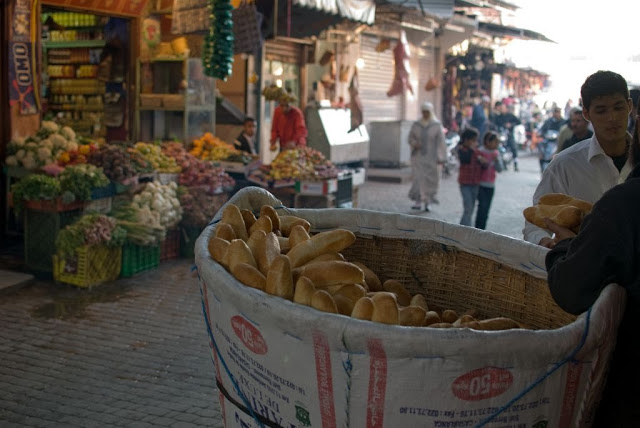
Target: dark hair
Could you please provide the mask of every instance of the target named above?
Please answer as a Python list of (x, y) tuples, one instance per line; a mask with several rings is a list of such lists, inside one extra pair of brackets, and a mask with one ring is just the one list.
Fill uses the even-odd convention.
[(486, 143), (494, 139), (498, 140), (498, 137), (496, 133), (492, 131), (487, 131), (484, 136), (483, 139), (483, 145), (486, 145)]
[(244, 121), (243, 123), (245, 124), (251, 122), (256, 122), (254, 118), (252, 117), (247, 117), (249, 116), (245, 117)]
[(589, 110), (592, 102), (596, 97), (620, 94), (627, 100), (629, 97), (629, 90), (626, 80), (620, 75), (614, 72), (600, 70), (588, 77), (583, 84), (581, 88), (581, 96), (583, 108)]
[(479, 133), (478, 130), (472, 127), (466, 127), (462, 132), (460, 136), (460, 143), (462, 143), (465, 141), (473, 139), (478, 137)]

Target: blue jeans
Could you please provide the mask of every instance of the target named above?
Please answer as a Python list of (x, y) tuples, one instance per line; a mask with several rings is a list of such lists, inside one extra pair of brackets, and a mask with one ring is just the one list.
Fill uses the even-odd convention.
[(467, 185), (461, 184), (460, 189), (462, 197), (463, 205), (463, 214), (460, 223), (462, 225), (471, 226), (471, 221), (477, 198), (479, 185)]

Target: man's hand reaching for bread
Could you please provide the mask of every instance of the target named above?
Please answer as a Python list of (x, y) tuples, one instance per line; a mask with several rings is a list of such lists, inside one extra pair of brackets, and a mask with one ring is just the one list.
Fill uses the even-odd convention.
[(560, 226), (548, 218), (544, 219), (546, 226), (546, 228), (550, 231), (554, 233), (553, 244), (557, 243), (565, 239), (576, 237), (576, 233), (569, 229), (565, 227)]

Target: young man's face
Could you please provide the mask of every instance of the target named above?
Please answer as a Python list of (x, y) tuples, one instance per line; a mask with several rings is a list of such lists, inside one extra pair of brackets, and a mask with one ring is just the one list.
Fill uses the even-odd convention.
[(595, 98), (592, 102), (589, 109), (584, 111), (584, 117), (591, 122), (597, 137), (602, 143), (615, 142), (626, 138), (626, 134), (628, 122), (628, 117), (632, 107), (631, 99), (626, 99), (620, 93), (615, 95), (606, 95)]
[(244, 133), (249, 136), (253, 136), (255, 133), (256, 126), (256, 122), (252, 121), (248, 121), (244, 123)]
[(288, 101), (281, 101), (280, 100), (279, 105), (283, 113), (287, 114), (290, 110), (290, 105)]

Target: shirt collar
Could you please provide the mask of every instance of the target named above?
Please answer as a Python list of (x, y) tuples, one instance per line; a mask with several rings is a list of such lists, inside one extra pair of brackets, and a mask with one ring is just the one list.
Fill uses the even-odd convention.
[[(594, 132), (591, 138), (588, 154), (588, 161), (590, 162), (593, 157), (600, 155), (607, 156), (597, 139), (595, 132)], [(626, 138), (628, 146), (631, 142), (631, 136), (627, 133)]]

